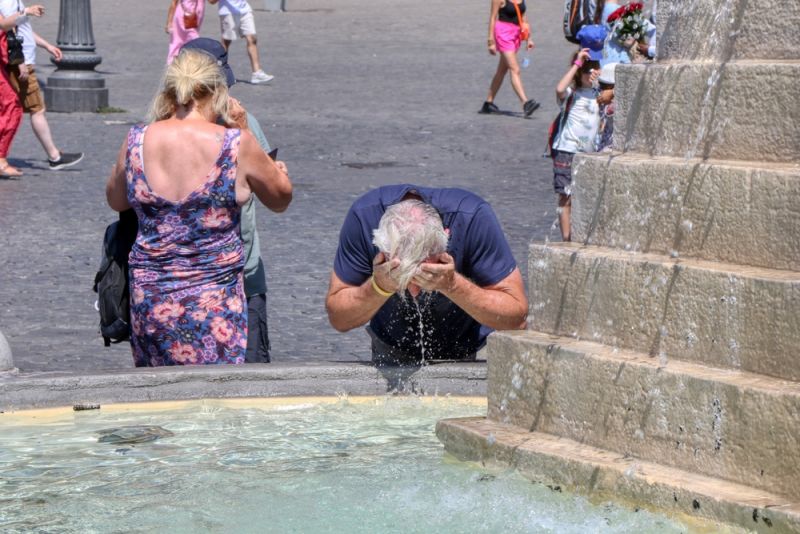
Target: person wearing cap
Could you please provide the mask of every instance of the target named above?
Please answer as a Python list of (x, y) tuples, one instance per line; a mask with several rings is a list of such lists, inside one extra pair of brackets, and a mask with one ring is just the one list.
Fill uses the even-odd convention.
[(201, 50), (184, 49), (166, 69), (162, 85), (151, 106), (151, 123), (133, 125), (122, 145), (106, 187), (107, 201), (113, 210), (135, 209), (140, 228), (129, 257), (131, 306), (131, 341), (135, 366), (145, 366), (244, 363), (247, 344), (247, 313), (243, 283), (244, 250), (240, 230), (241, 207), (255, 194), (259, 201), (276, 213), (286, 210), (292, 199), (292, 185), (283, 163), (271, 161), (249, 131), (219, 125), (231, 123), (226, 71), (214, 57)]
[(380, 187), (364, 194), (353, 203), (342, 226), (326, 301), (329, 321), (336, 330), (345, 332), (369, 322), (368, 332), (372, 339), (372, 361), (380, 365), (415, 365), (434, 360), (473, 360), (492, 329), (521, 329), (525, 327), (528, 305), (520, 272), (497, 218), (488, 202), (469, 191), (451, 188), (432, 188), (401, 184)]
[(218, 4), (218, 12), (220, 19), (220, 25), (222, 37), (222, 41), (227, 51), (232, 42), (238, 38), (244, 38), (246, 42), (246, 47), (252, 70), (250, 84), (267, 84), (275, 77), (266, 73), (261, 69), (258, 49), (254, 15), (252, 8), (246, 0), (209, 0), (209, 4)]
[(525, 118), (529, 117), (540, 105), (536, 100), (527, 98), (520, 74), (520, 68), (517, 59), (517, 53), (522, 43), (523, 31), (528, 33), (525, 43), (526, 50), (532, 50), (534, 46), (527, 17), (525, 0), (521, 0), (517, 3), (513, 0), (491, 0), (489, 27), (487, 43), (489, 53), (494, 56), (500, 54), (498, 65), (490, 86), (487, 97), (481, 108), (480, 113), (488, 114), (501, 112), (498, 106), (494, 103), (494, 99), (508, 73), (510, 76), (512, 87), (520, 100)]
[(559, 220), (563, 241), (570, 241), (571, 236), (570, 222), (571, 216), (572, 161), (577, 152), (594, 152), (596, 147), (595, 143), (600, 121), (599, 105), (597, 99), (597, 92), (593, 86), (599, 73), (599, 61), (602, 57), (605, 29), (600, 25), (583, 26), (578, 35), (583, 48), (574, 54), (571, 66), (559, 82), (556, 88), (557, 99), (564, 115), (560, 122), (561, 126), (553, 143), (554, 190), (558, 196)]
[[(244, 277), (244, 287), (248, 311), (248, 326), (247, 349), (245, 356), (245, 363), (267, 363), (271, 362), (267, 314), (267, 290), (265, 266), (260, 253), (260, 240), (256, 225), (256, 196), (252, 195), (242, 208), (241, 221), (241, 234), (245, 254)], [(256, 118), (242, 107), (238, 100), (231, 99), (232, 108), (229, 112), (231, 126), (249, 130), (265, 152), (269, 152), (271, 148), (266, 136)], [(201, 50), (214, 58), (225, 73), (226, 81), (229, 88), (235, 84), (236, 79), (227, 61), (228, 53), (219, 41), (201, 37), (188, 42), (182, 48)]]

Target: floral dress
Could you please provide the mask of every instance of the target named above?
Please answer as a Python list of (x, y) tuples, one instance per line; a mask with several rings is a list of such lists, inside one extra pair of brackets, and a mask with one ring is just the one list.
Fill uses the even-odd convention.
[(226, 130), (220, 153), (205, 182), (181, 201), (173, 202), (160, 197), (150, 189), (143, 167), (143, 142), (147, 126), (137, 125), (129, 131), (126, 161), (127, 198), (139, 218), (139, 233), (130, 255), (132, 350), (136, 367), (193, 364), (244, 363), (247, 334), (247, 312), (243, 287), (244, 254), (240, 233), (240, 209), (236, 202), (235, 187), (240, 131), (235, 129)]

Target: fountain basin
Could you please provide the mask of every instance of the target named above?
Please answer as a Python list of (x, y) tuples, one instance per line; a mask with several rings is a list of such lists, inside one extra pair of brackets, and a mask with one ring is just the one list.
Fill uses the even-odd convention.
[[(546, 486), (533, 484), (512, 472), (492, 471), (445, 456), (434, 434), (435, 421), (443, 417), (458, 417), (485, 413), (485, 399), (463, 398), (374, 397), (359, 398), (238, 399), (109, 406), (77, 413), (68, 408), (0, 414), (0, 530), (14, 532), (57, 527), (60, 532), (113, 531), (158, 531), (168, 527), (171, 532), (544, 532), (686, 532), (687, 526), (666, 517), (609, 504), (597, 504)], [(101, 442), (101, 430), (134, 425), (161, 427), (163, 437), (152, 442), (131, 444)]]

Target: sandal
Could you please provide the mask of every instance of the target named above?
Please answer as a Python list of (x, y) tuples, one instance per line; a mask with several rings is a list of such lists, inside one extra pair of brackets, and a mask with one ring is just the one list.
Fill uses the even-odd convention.
[(0, 178), (13, 178), (23, 176), (23, 173), (18, 169), (10, 165), (7, 161), (6, 163), (0, 163)]

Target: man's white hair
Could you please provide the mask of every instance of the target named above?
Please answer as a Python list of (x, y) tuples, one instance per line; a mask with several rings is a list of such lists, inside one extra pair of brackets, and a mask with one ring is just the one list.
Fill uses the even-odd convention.
[(388, 260), (396, 258), (400, 260), (400, 266), (396, 269), (399, 292), (404, 291), (416, 273), (419, 264), (429, 257), (443, 253), (447, 248), (448, 236), (444, 229), (441, 218), (435, 208), (418, 200), (406, 200), (389, 207), (381, 218), (377, 229), (373, 230), (373, 244), (385, 254)]

